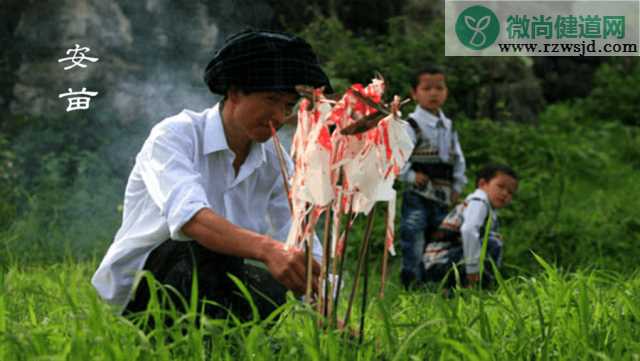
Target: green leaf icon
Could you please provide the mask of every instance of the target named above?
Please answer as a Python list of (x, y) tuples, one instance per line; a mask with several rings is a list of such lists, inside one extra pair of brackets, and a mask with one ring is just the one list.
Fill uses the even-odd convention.
[(493, 11), (486, 7), (481, 5), (475, 5), (467, 8), (459, 14), (455, 28), (458, 39), (464, 46), (473, 50), (481, 50), (490, 46), (495, 42), (500, 31), (500, 26), (498, 18)]

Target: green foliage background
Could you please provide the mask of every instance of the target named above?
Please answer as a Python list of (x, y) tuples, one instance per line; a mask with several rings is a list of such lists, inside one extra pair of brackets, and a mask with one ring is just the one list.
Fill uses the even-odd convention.
[[(444, 58), (443, 25), (441, 19), (422, 22), (407, 14), (389, 19), (385, 31), (351, 30), (337, 16), (321, 17), (294, 29), (312, 44), (331, 77), (338, 92), (355, 82), (366, 83), (379, 71), (389, 83), (388, 95), (397, 94), (408, 96), (413, 73), (425, 64), (434, 62), (445, 66), (450, 93), (444, 110), (455, 121), (467, 159), (470, 182), (465, 192), (473, 191), (473, 172), (489, 160), (511, 164), (521, 175), (520, 189), (512, 206), (501, 213), (506, 241), (506, 260), (513, 274), (536, 270), (530, 250), (564, 268), (597, 267), (634, 269), (634, 261), (640, 254), (634, 246), (640, 237), (640, 224), (633, 212), (640, 208), (640, 187), (636, 181), (640, 163), (639, 107), (640, 64), (636, 59), (608, 59), (595, 72), (591, 94), (550, 104), (543, 96), (544, 78), (538, 77), (533, 60), (528, 58)], [(54, 262), (68, 256), (78, 259), (101, 256), (117, 230), (126, 177), (147, 130), (135, 125), (116, 125), (98, 116), (70, 114), (62, 119), (3, 116), (0, 135), (0, 245), (11, 252), (0, 252), (0, 265), (10, 260), (28, 262)], [(377, 253), (382, 250), (383, 212), (379, 212), (374, 232)], [(361, 220), (355, 230), (355, 239), (361, 236), (365, 224)]]

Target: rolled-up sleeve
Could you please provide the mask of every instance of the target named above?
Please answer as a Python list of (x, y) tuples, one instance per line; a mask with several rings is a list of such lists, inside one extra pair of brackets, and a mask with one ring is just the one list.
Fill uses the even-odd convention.
[(171, 240), (189, 240), (189, 238), (181, 232), (181, 228), (202, 208), (211, 208), (208, 202), (200, 173), (195, 168), (193, 159), (195, 144), (190, 129), (178, 128), (156, 126), (137, 157), (137, 161), (143, 181), (153, 202), (159, 207), (161, 214), (166, 220), (170, 233)]
[[(416, 175), (414, 171), (411, 168), (412, 164), (408, 159), (402, 168), (399, 175), (399, 179), (404, 182), (411, 184), (415, 183), (415, 179)], [(405, 125), (405, 129), (412, 143), (414, 148), (417, 142), (416, 134), (412, 127), (411, 127), (408, 122)]]
[(485, 203), (479, 200), (471, 200), (464, 211), (463, 216), (464, 221), (460, 229), (462, 239), (466, 273), (474, 274), (479, 272), (480, 256), (482, 247), (480, 231), (484, 224), (488, 213), (488, 209)]
[(454, 154), (453, 177), (453, 190), (460, 194), (467, 182), (467, 179), (465, 173), (466, 168), (466, 164), (464, 156), (459, 140), (457, 132), (453, 132)]

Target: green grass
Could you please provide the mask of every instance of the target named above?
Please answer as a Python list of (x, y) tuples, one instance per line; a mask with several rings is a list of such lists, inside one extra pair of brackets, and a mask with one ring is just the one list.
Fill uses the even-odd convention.
[[(44, 169), (38, 188), (4, 187), (17, 194), (0, 199), (13, 206), (0, 209), (0, 361), (11, 360), (301, 360), (640, 360), (640, 274), (637, 270), (640, 223), (635, 215), (640, 207), (639, 159), (640, 133), (637, 128), (582, 119), (570, 105), (550, 106), (535, 128), (525, 124), (469, 120), (457, 124), (469, 166), (468, 174), (489, 160), (504, 162), (515, 166), (522, 178), (514, 204), (500, 211), (501, 230), (505, 236), (505, 280), (492, 292), (464, 289), (447, 299), (438, 291), (407, 292), (398, 287), (397, 256), (383, 302), (376, 299), (379, 272), (373, 272), (363, 345), (339, 332), (320, 330), (314, 312), (293, 300), (279, 310), (281, 317), (275, 322), (241, 323), (235, 320), (195, 322), (195, 312), (182, 316), (173, 328), (159, 327), (146, 334), (132, 322), (114, 314), (96, 295), (89, 282), (98, 258), (102, 256), (118, 224), (118, 185), (96, 185), (81, 173), (74, 182), (59, 184), (67, 179), (64, 165), (77, 158), (53, 157), (36, 169)], [(378, 210), (374, 224), (371, 258), (381, 258), (384, 229), (384, 212)], [(106, 171), (89, 168), (90, 173), (99, 171), (100, 179), (120, 179)], [(361, 240), (365, 227), (356, 226), (350, 239)], [(357, 245), (354, 241), (347, 250), (348, 259), (355, 260)], [(102, 164), (89, 154), (81, 164)], [(351, 317), (352, 325), (358, 324), (359, 304)], [(341, 300), (342, 313), (346, 307), (347, 287)], [(554, 266), (532, 256), (532, 250)]]
[(160, 326), (146, 334), (130, 321), (115, 315), (95, 294), (89, 282), (96, 262), (74, 263), (69, 261), (48, 266), (8, 266), (0, 275), (0, 360), (11, 360), (350, 360), (636, 360), (640, 358), (640, 278), (638, 274), (626, 277), (602, 271), (584, 270), (566, 275), (539, 259), (544, 272), (530, 277), (516, 277), (505, 281), (493, 292), (464, 289), (447, 299), (439, 292), (407, 292), (398, 287), (396, 271), (392, 274), (384, 300), (375, 299), (379, 279), (373, 279), (363, 345), (358, 345), (357, 340), (335, 331), (324, 331), (318, 326), (315, 314), (305, 306), (293, 300), (278, 310), (281, 317), (277, 320), (242, 323), (232, 319), (195, 322), (194, 314), (186, 314), (171, 328)]

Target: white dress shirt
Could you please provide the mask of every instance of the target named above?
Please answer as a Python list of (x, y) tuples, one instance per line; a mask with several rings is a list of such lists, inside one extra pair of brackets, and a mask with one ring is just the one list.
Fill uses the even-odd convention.
[[(190, 239), (181, 232), (181, 228), (202, 208), (207, 208), (236, 225), (263, 234), (271, 233), (274, 239), (285, 241), (289, 231), (291, 216), (274, 146), (271, 140), (263, 144), (253, 143), (248, 156), (236, 175), (232, 164), (235, 156), (227, 144), (218, 104), (199, 113), (186, 110), (155, 125), (136, 158), (136, 162), (127, 182), (125, 194), (122, 224), (105, 256), (92, 279), (92, 283), (102, 298), (122, 310), (129, 301), (137, 272), (142, 269), (149, 253), (167, 239), (185, 241)], [(319, 258), (322, 253), (320, 245), (316, 242), (314, 246), (314, 257)], [(293, 168), (291, 160), (285, 153), (290, 175)]]

